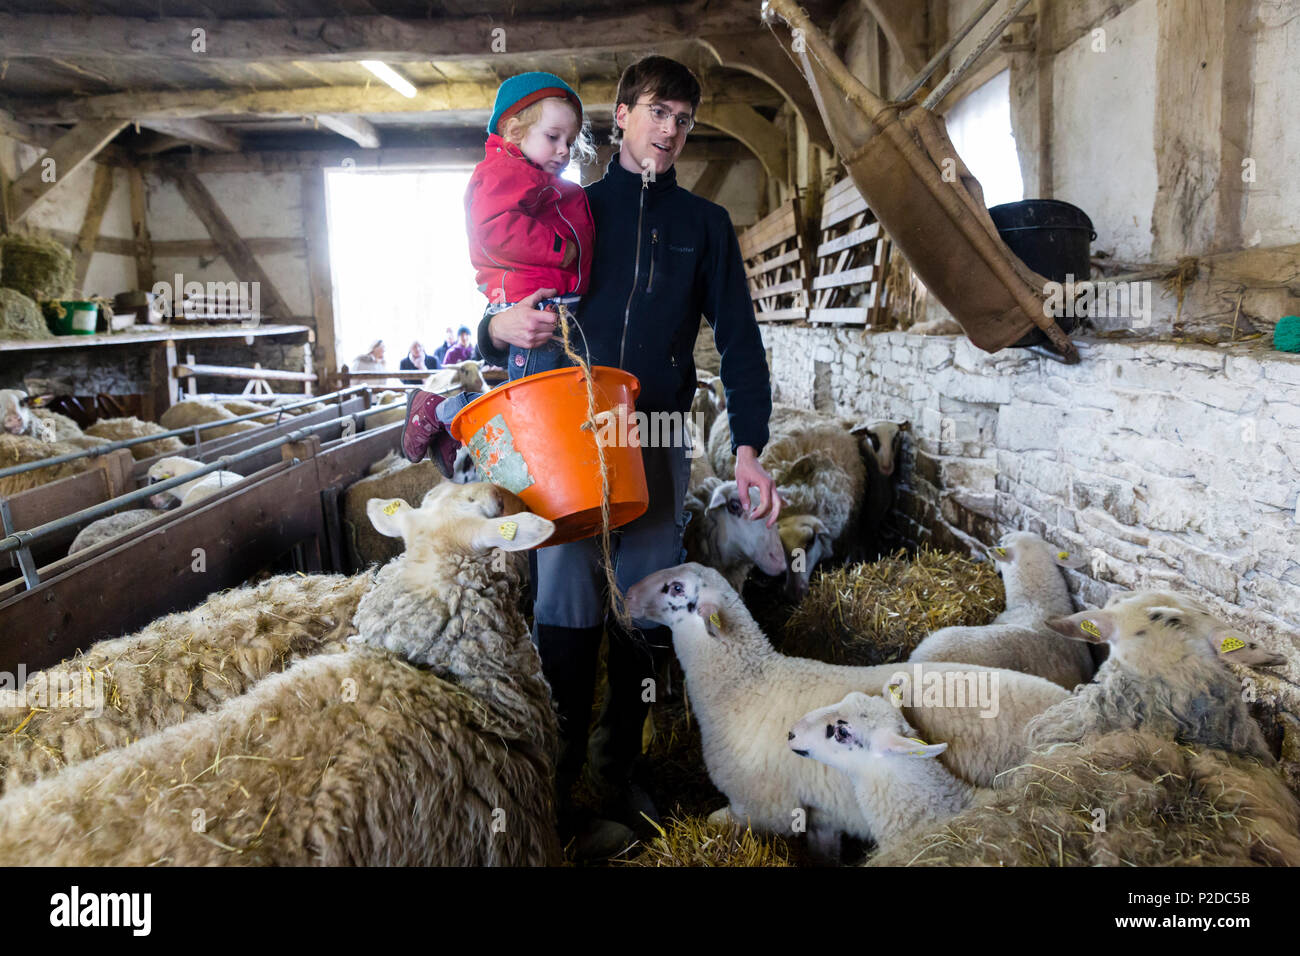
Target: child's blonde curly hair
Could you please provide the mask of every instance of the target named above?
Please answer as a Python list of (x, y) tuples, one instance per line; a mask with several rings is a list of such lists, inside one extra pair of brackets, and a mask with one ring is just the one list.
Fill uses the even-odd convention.
[(540, 120), (544, 103), (548, 101), (560, 102), (572, 110), (579, 123), (579, 131), (570, 146), (571, 156), (582, 166), (595, 161), (597, 155), (591, 132), (590, 121), (584, 118), (569, 99), (558, 97), (548, 97), (531, 104), (498, 124), (499, 135), (507, 141), (519, 145), (533, 125)]

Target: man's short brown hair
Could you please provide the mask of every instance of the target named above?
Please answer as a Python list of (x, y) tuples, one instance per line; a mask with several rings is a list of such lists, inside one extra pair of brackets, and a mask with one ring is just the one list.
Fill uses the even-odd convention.
[[(629, 65), (624, 71), (619, 81), (615, 104), (625, 104), (630, 110), (644, 94), (649, 94), (659, 101), (684, 101), (690, 104), (692, 115), (696, 112), (702, 97), (701, 85), (693, 72), (683, 64), (670, 58), (658, 55), (649, 55)], [(615, 123), (613, 140), (617, 142), (621, 132)]]

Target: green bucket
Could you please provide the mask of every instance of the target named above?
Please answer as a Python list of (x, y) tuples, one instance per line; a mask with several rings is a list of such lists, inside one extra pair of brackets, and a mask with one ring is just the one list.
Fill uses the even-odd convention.
[(87, 334), (95, 334), (98, 318), (98, 303), (90, 301), (60, 300), (56, 304), (62, 308), (63, 315), (59, 316), (59, 309), (52, 303), (46, 306), (46, 318), (51, 329), (56, 335)]

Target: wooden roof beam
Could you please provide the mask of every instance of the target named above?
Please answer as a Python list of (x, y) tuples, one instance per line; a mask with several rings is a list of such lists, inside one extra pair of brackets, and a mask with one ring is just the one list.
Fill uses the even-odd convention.
[(208, 121), (196, 118), (186, 119), (165, 119), (141, 118), (140, 126), (179, 140), (219, 152), (239, 152), (243, 146), (239, 134)]
[(315, 117), (319, 125), (351, 140), (364, 149), (377, 149), (381, 145), (379, 133), (373, 125), (360, 116), (353, 116), (329, 114), (323, 114)]
[(758, 158), (768, 176), (786, 183), (788, 166), (785, 134), (750, 106), (739, 104), (702, 104), (696, 115), (697, 121), (721, 130), (738, 140)]
[(79, 123), (52, 143), (46, 152), (12, 183), (11, 192), (10, 223), (21, 221), (37, 202), (66, 182), (74, 172), (103, 149), (128, 123), (123, 119), (105, 119)]

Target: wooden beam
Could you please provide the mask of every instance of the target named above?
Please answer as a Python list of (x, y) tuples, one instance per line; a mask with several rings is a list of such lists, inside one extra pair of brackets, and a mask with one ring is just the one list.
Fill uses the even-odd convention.
[(319, 380), (323, 381), (338, 369), (329, 239), (327, 221), (324, 173), (318, 169), (301, 173), (301, 199), (303, 231), (307, 247), (308, 276), (318, 347), (314, 356), (314, 369)]
[(352, 140), (364, 149), (375, 149), (380, 147), (380, 136), (374, 126), (362, 117), (342, 115), (323, 114), (316, 117), (318, 124), (340, 135)]
[(237, 134), (214, 123), (200, 119), (158, 119), (142, 118), (140, 122), (141, 126), (185, 142), (197, 145), (207, 149), (222, 152), (238, 152), (242, 147), (241, 139)]
[(721, 66), (747, 72), (767, 82), (779, 92), (803, 120), (811, 141), (829, 152), (834, 150), (830, 138), (807, 82), (781, 48), (780, 44), (767, 29), (730, 36), (701, 37), (700, 44), (715, 57)]
[[(191, 55), (196, 25), (205, 29), (205, 50), (194, 59), (268, 62), (385, 60), (389, 62), (488, 59), (501, 54), (540, 56), (568, 55), (577, 50), (646, 50), (701, 34), (720, 35), (754, 29), (760, 23), (758, 4), (696, 1), (688, 4), (662, 4), (631, 9), (519, 17), (484, 15), (401, 19), (387, 16), (335, 16), (320, 18), (215, 19), (187, 17), (138, 18), (134, 17), (0, 14), (0, 58), (76, 59), (81, 58), (160, 59)], [(498, 35), (505, 43), (504, 52), (493, 48)]]
[[(15, 106), (19, 122), (65, 122), (121, 116), (135, 117), (142, 123), (163, 119), (214, 116), (312, 116), (324, 114), (466, 113), (485, 122), (495, 102), (497, 84), (460, 81), (423, 85), (411, 99), (382, 84), (240, 91), (228, 89), (158, 90), (23, 101)], [(768, 83), (746, 78), (736, 78), (712, 101), (756, 105), (778, 105), (783, 99)], [(603, 80), (573, 84), (588, 114), (612, 113), (616, 96), (616, 82)]]
[(283, 298), (208, 191), (193, 173), (179, 172), (170, 175), (183, 197), (216, 242), (222, 254), (239, 280), (258, 282), (260, 289), (260, 301), (264, 310), (278, 317), (287, 317), (292, 314)]
[(1055, 55), (1052, 51), (1053, 47), (1055, 15), (1057, 5), (1049, 0), (1038, 0), (1036, 15), (1036, 50), (1035, 54), (1037, 113), (1039, 140), (1037, 174), (1038, 186), (1037, 195), (1030, 198), (1053, 198), (1054, 188), (1053, 159), (1053, 75)]
[(732, 136), (746, 146), (759, 160), (770, 177), (782, 182), (786, 181), (788, 166), (784, 132), (765, 119), (752, 107), (744, 105), (702, 105), (697, 112), (697, 121), (716, 128)]
[(74, 172), (103, 148), (127, 123), (121, 119), (108, 119), (79, 123), (70, 131), (59, 137), (46, 152), (15, 180), (11, 188), (11, 222), (21, 221), (37, 202), (68, 180)]
[(95, 240), (98, 235), (104, 214), (112, 193), (114, 184), (114, 171), (112, 167), (96, 164), (93, 184), (77, 240), (72, 249), (75, 265), (75, 290), (82, 290), (90, 261), (95, 250)]
[(925, 46), (925, 4), (918, 5), (914, 0), (861, 0), (874, 19), (894, 52), (900, 56), (908, 73), (915, 76), (926, 63)]
[(136, 262), (137, 288), (149, 292), (154, 285), (153, 255), (150, 236), (147, 224), (146, 195), (142, 172), (137, 168), (130, 168), (128, 172), (128, 177), (133, 236), (132, 243), (132, 253)]
[(729, 162), (715, 160), (707, 163), (701, 174), (693, 184), (690, 191), (696, 195), (714, 202), (732, 166)]

